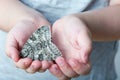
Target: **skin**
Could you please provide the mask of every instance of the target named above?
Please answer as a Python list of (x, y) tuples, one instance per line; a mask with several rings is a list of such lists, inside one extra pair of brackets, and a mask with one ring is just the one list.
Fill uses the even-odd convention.
[(26, 6), (17, 0), (1, 0), (0, 5), (4, 7), (5, 8), (0, 7), (0, 18), (1, 16), (0, 23), (0, 29), (5, 31), (9, 33), (8, 34), (6, 45), (6, 52), (9, 57), (12, 58), (18, 68), (21, 68), (26, 70), (27, 72), (32, 73), (39, 71), (43, 72), (47, 69), (49, 69), (52, 74), (56, 76), (60, 80), (69, 80), (73, 77), (78, 77), (76, 76), (87, 74), (90, 70), (90, 63), (89, 56), (91, 52), (92, 48), (92, 40), (99, 41), (109, 41), (118, 40), (120, 37), (120, 26), (119, 28), (120, 22), (119, 23), (120, 16), (120, 10), (119, 12), (120, 4), (119, 6), (120, 2), (119, 0), (111, 0), (110, 5), (109, 7), (104, 8), (97, 10), (86, 12), (85, 12), (78, 14), (74, 14), (66, 16), (56, 21), (53, 25), (51, 31), (52, 29), (52, 35), (53, 41), (58, 47), (61, 50), (63, 57), (59, 57), (55, 60), (57, 64), (53, 64), (53, 62), (43, 61), (30, 61), (32, 60), (27, 58), (23, 59), (19, 59), (19, 53), (22, 47), (31, 34), (40, 26), (45, 25), (50, 25), (50, 23), (46, 20), (42, 14)]
[[(8, 32), (8, 34), (6, 44), (6, 52), (9, 57), (12, 58), (16, 66), (19, 68), (25, 69), (27, 72), (32, 73), (38, 71), (42, 71), (42, 72), (46, 70), (46, 69), (50, 67), (51, 62), (45, 61), (32, 61), (32, 60), (27, 58), (23, 59), (20, 59), (19, 57), (19, 53), (22, 47), (33, 32), (39, 27), (43, 25), (50, 25), (50, 23), (46, 20), (42, 14), (28, 7), (23, 4), (18, 0), (1, 0), (0, 3), (1, 6), (4, 6), (2, 7), (0, 7), (0, 18), (1, 16), (0, 23), (0, 29), (4, 31)], [(9, 12), (9, 16), (8, 14)], [(11, 10), (8, 10), (9, 9)]]
[[(90, 69), (90, 63), (88, 57), (91, 52), (92, 48), (92, 43), (91, 36), (90, 32), (86, 26), (87, 25), (84, 25), (82, 21), (79, 20), (79, 18), (72, 16), (67, 16), (55, 22), (52, 28), (52, 33), (53, 41), (58, 47), (61, 50), (63, 57), (59, 57), (56, 59), (56, 63), (58, 64), (51, 65), (53, 66), (49, 68), (51, 69), (49, 69), (51, 73), (52, 73), (56, 76), (61, 80), (68, 80), (72, 77), (76, 77), (80, 75), (83, 75), (88, 73)], [(62, 28), (59, 28), (60, 27)]]
[[(63, 54), (64, 59), (60, 57), (56, 59), (57, 66), (55, 63), (50, 69), (49, 69), (51, 73), (59, 78), (59, 80), (70, 80), (70, 78), (75, 77), (79, 75), (83, 75), (89, 72), (90, 70), (89, 56), (91, 52), (92, 47), (91, 42), (92, 44), (92, 40), (97, 41), (110, 41), (119, 40), (120, 38), (120, 32), (119, 21), (120, 17), (119, 16), (120, 12), (119, 9), (120, 7), (118, 1), (111, 1), (110, 6), (102, 9), (92, 11), (84, 12), (80, 14), (75, 14), (66, 16), (56, 21), (53, 26), (53, 39), (56, 44)], [(63, 62), (61, 66), (61, 61)], [(68, 43), (68, 44), (65, 43), (69, 42)], [(84, 58), (87, 57), (86, 59)], [(97, 13), (97, 17), (96, 15)], [(91, 36), (92, 34), (92, 38)], [(71, 47), (72, 45), (72, 49)], [(83, 48), (83, 52), (82, 50)], [(60, 27), (62, 28), (59, 28)], [(83, 43), (85, 44), (82, 44)], [(65, 46), (67, 47), (64, 47)], [(77, 47), (74, 47), (75, 46)], [(87, 49), (84, 49), (85, 48)], [(78, 51), (80, 52), (77, 52)]]

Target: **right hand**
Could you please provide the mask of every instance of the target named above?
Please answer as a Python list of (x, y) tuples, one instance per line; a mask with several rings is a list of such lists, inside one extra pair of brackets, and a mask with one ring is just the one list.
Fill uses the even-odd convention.
[(25, 20), (27, 21), (22, 21), (16, 24), (9, 32), (7, 37), (6, 48), (6, 52), (9, 57), (15, 62), (16, 67), (23, 69), (25, 69), (27, 72), (32, 73), (40, 71), (43, 72), (50, 67), (51, 62), (45, 61), (37, 61), (39, 60), (32, 61), (31, 59), (27, 58), (20, 58), (19, 55), (21, 50), (23, 46), (26, 42), (27, 40), (34, 31), (37, 30), (38, 27), (44, 25), (50, 25), (50, 23), (45, 19), (40, 19), (42, 20), (38, 21), (39, 24), (37, 25), (35, 24), (31, 21)]

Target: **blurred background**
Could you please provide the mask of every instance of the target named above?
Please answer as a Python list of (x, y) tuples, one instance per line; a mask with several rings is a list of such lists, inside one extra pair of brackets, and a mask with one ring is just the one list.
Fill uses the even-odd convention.
[[(117, 54), (115, 59), (116, 72), (117, 72), (118, 77), (117, 80), (120, 80), (120, 41), (119, 41), (119, 48), (117, 52)], [(0, 54), (2, 53), (3, 54), (4, 53), (5, 41), (6, 40), (6, 33), (4, 33), (4, 32), (0, 31)], [(0, 55), (0, 67), (1, 69), (0, 69), (0, 73), (2, 73), (1, 71), (2, 71), (2, 68), (1, 68), (2, 64), (4, 64), (5, 62), (4, 60), (1, 59), (2, 56)], [(1, 77), (1, 74), (0, 74), (0, 77)], [(5, 72), (8, 73), (8, 72)], [(5, 55), (4, 55), (5, 56)], [(9, 60), (9, 59), (8, 60)], [(6, 60), (7, 61), (7, 60)], [(13, 68), (13, 67), (12, 68)], [(4, 70), (5, 71), (5, 70)], [(7, 71), (7, 70), (6, 71)]]
[(120, 80), (120, 40), (119, 42), (119, 48), (117, 52), (116, 58), (115, 59), (116, 71), (118, 76), (117, 80)]

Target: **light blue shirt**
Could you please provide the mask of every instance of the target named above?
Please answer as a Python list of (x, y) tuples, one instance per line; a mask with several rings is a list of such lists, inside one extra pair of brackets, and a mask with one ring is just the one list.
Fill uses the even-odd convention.
[[(74, 13), (80, 13), (84, 11), (95, 9), (102, 8), (108, 5), (109, 0), (21, 0), (22, 2), (30, 7), (31, 7), (42, 13), (51, 23), (53, 23), (58, 19), (66, 15)], [(117, 49), (117, 42), (94, 42), (93, 45), (93, 51), (91, 55), (92, 69), (89, 75), (85, 76), (80, 76), (79, 78), (75, 78), (72, 80), (115, 80), (116, 78), (116, 74), (114, 68), (114, 59)], [(0, 80), (57, 80), (57, 78), (50, 74), (48, 71), (44, 73), (40, 73), (32, 74), (32, 75), (27, 73), (22, 70), (15, 68), (11, 60), (8, 59), (5, 55), (3, 51), (4, 50), (3, 48), (0, 58)], [(2, 49), (3, 47), (0, 46)]]

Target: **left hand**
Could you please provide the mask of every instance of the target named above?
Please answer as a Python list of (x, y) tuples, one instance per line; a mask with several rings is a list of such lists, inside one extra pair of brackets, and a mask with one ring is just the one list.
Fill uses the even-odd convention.
[(52, 31), (52, 39), (53, 41), (60, 50), (63, 56), (62, 57), (58, 57), (56, 60), (56, 64), (53, 64), (50, 69), (49, 69), (52, 74), (56, 76), (61, 80), (69, 80), (70, 78), (85, 74), (89, 72), (90, 70), (90, 65), (89, 56), (91, 52), (92, 48), (92, 44), (91, 35), (89, 30), (82, 20), (81, 20), (78, 18), (74, 16), (70, 16), (72, 15), (68, 16), (62, 18), (58, 20), (53, 24)]

